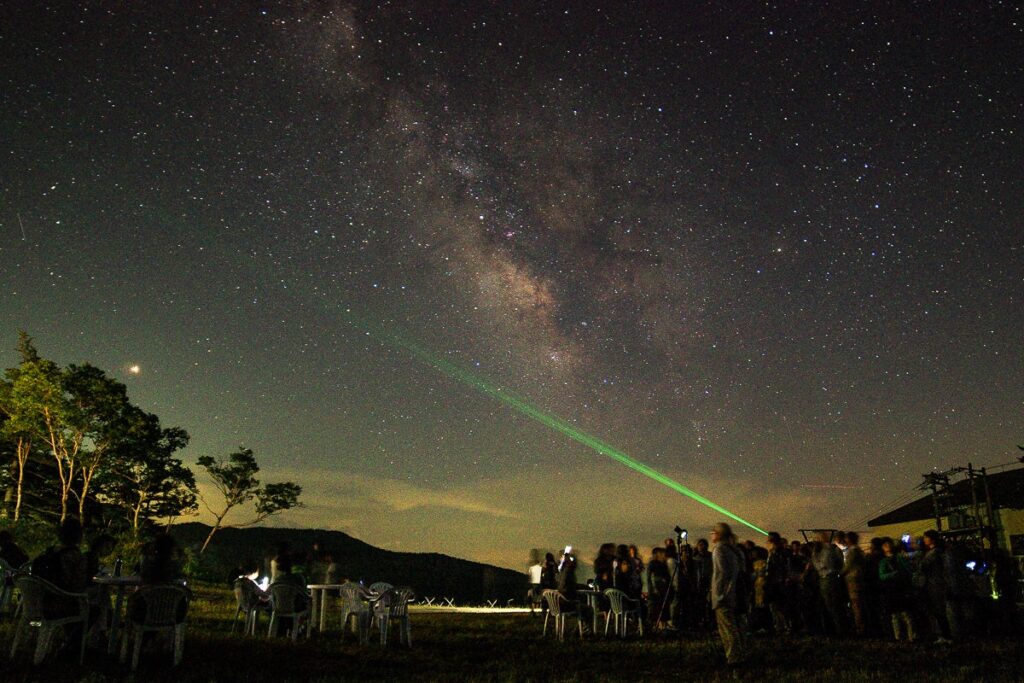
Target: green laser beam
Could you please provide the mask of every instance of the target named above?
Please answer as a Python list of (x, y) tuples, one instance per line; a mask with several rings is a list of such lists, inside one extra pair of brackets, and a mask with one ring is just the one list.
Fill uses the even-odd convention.
[[(349, 309), (342, 309), (348, 322), (368, 333), (379, 337), (392, 346), (406, 350), (412, 355), (449, 376), (509, 405), (521, 413), (618, 462), (766, 536), (765, 531), (643, 463), (632, 458), (620, 450), (580, 430), (564, 420), (537, 407), (528, 401), (503, 388), (496, 386), (449, 362), (432, 354), (428, 350), (413, 342), (402, 338), (387, 329), (377, 321), (366, 319)], [(172, 213), (156, 207), (150, 209), (150, 215), (169, 228), (179, 230), (181, 223)], [(222, 254), (223, 264), (234, 264), (234, 256), (227, 255), (226, 250)]]
[(678, 482), (599, 439), (581, 430), (559, 417), (545, 411), (523, 398), (506, 389), (494, 385), (445, 359), (439, 358), (418, 344), (400, 337), (377, 324), (362, 320), (350, 311), (345, 311), (351, 321), (372, 335), (382, 338), (390, 345), (406, 350), (415, 357), (450, 377), (508, 405), (523, 414), (548, 427), (694, 500), (763, 535), (767, 532)]

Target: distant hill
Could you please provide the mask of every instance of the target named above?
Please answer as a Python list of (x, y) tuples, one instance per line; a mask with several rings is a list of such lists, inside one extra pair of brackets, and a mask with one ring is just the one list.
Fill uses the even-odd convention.
[[(242, 529), (228, 528), (219, 531), (202, 557), (197, 569), (200, 576), (207, 580), (227, 582), (238, 564), (247, 557), (266, 563), (281, 543), (288, 543), (294, 551), (308, 552), (316, 541), (331, 555), (339, 567), (341, 577), (367, 583), (380, 581), (413, 587), (419, 596), (449, 597), (462, 604), (481, 604), (486, 600), (498, 600), (501, 604), (511, 599), (522, 602), (527, 588), (527, 576), (515, 571), (435, 553), (408, 553), (387, 551), (365, 543), (342, 532), (326, 530), (254, 527)], [(210, 529), (208, 525), (193, 522), (174, 525), (170, 532), (182, 547), (198, 550)]]

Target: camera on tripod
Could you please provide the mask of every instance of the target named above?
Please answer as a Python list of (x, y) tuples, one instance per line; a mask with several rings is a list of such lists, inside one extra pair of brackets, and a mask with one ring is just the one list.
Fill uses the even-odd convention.
[(674, 530), (677, 535), (678, 543), (680, 545), (686, 543), (688, 534), (687, 530), (677, 525)]

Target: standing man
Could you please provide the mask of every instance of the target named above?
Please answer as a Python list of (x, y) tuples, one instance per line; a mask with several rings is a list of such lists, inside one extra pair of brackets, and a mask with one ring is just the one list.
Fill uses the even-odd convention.
[(721, 522), (716, 524), (711, 533), (711, 539), (713, 546), (712, 555), (711, 606), (715, 615), (718, 631), (725, 649), (726, 659), (729, 664), (736, 664), (744, 660), (748, 655), (746, 639), (742, 631), (737, 624), (737, 586), (741, 572), (745, 571), (745, 563), (742, 554), (735, 546), (735, 538), (728, 523)]
[(812, 563), (817, 574), (820, 594), (825, 614), (826, 628), (830, 629), (832, 635), (839, 637), (845, 636), (845, 589), (842, 573), (844, 563), (842, 551), (832, 541), (830, 531), (821, 531), (818, 535), (818, 543), (812, 555)]
[(935, 644), (948, 644), (952, 641), (946, 609), (947, 593), (945, 545), (944, 540), (935, 529), (925, 531), (922, 542), (926, 551), (920, 563), (919, 570), (923, 578), (924, 594), (933, 632), (936, 637)]
[(853, 618), (856, 635), (862, 637), (866, 634), (865, 605), (865, 597), (864, 593), (866, 569), (866, 557), (859, 545), (859, 535), (855, 532), (851, 531), (846, 533), (846, 549), (842, 573), (844, 578), (849, 602)]
[(697, 541), (694, 559), (696, 582), (696, 595), (695, 602), (697, 606), (698, 614), (697, 620), (700, 627), (706, 629), (711, 628), (712, 616), (710, 609), (710, 593), (713, 564), (708, 541), (702, 538)]
[(534, 614), (534, 607), (542, 603), (542, 586), (543, 566), (541, 563), (540, 551), (534, 548), (531, 552), (531, 558), (532, 562), (528, 569), (530, 586), (527, 596), (531, 614)]

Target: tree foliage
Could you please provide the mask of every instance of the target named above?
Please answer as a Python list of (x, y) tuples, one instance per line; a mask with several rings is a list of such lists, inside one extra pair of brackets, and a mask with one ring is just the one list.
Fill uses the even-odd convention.
[(172, 456), (187, 445), (190, 437), (185, 430), (176, 427), (163, 428), (155, 415), (136, 409), (128, 418), (121, 437), (108, 455), (108, 463), (98, 480), (98, 497), (108, 504), (122, 510), (132, 531), (137, 534), (142, 524), (160, 519), (171, 519), (197, 510), (196, 484), (194, 474), (182, 461)]
[(197, 462), (208, 474), (213, 485), (223, 500), (215, 507), (204, 500), (204, 504), (215, 517), (215, 522), (203, 544), (200, 553), (205, 550), (218, 530), (224, 527), (224, 519), (231, 510), (252, 502), (255, 508), (255, 516), (247, 522), (236, 524), (232, 526), (252, 526), (275, 514), (301, 505), (298, 500), (302, 490), (300, 486), (292, 482), (273, 483), (262, 486), (257, 476), (259, 468), (252, 450), (241, 446), (237, 451), (219, 459), (208, 456), (201, 456)]
[[(7, 369), (0, 380), (0, 457), (8, 465), (0, 468), (0, 490), (7, 491), (0, 509), (6, 515), (11, 507), (16, 520), (23, 512), (26, 499), (33, 515), (59, 515), (61, 521), (74, 512), (83, 520), (96, 518), (106, 526), (131, 530), (136, 538), (144, 527), (198, 511), (198, 494), (195, 473), (176, 455), (189, 444), (189, 433), (178, 427), (163, 427), (158, 417), (130, 403), (126, 386), (89, 363), (62, 366), (39, 355), (32, 338), (22, 331), (18, 341), (19, 365)], [(232, 526), (252, 526), (275, 514), (298, 506), (302, 488), (294, 482), (260, 483), (257, 460), (250, 449), (243, 448), (222, 458), (200, 457), (198, 462), (223, 500), (212, 507), (204, 500), (216, 520), (203, 546), (204, 550), (231, 511), (247, 506), (253, 513), (250, 519)]]
[(172, 454), (186, 445), (189, 436), (179, 428), (162, 429), (157, 418), (130, 403), (125, 386), (91, 364), (61, 366), (40, 356), (31, 338), (23, 332), (19, 338), (20, 365), (7, 369), (0, 383), (0, 439), (13, 454), (14, 517), (21, 515), (24, 475), (31, 460), (49, 461), (49, 467), (36, 467), (46, 476), (36, 493), (41, 496), (51, 495), (62, 522), (76, 503), (78, 517), (85, 520), (87, 506), (101, 504), (130, 513), (124, 517), (135, 530), (141, 522), (157, 516), (170, 517), (196, 508), (194, 474)]
[(80, 454), (85, 437), (86, 426), (79, 420), (80, 413), (75, 410), (64, 389), (64, 371), (53, 362), (39, 357), (30, 341), (23, 338), (22, 352), (23, 360), (17, 368), (9, 369), (6, 374), (7, 386), (3, 392), (2, 409), (7, 418), (4, 435), (8, 438), (36, 441), (46, 446), (55, 463), (59, 480), (58, 495), (61, 522), (67, 517), (69, 501), (80, 462)]

